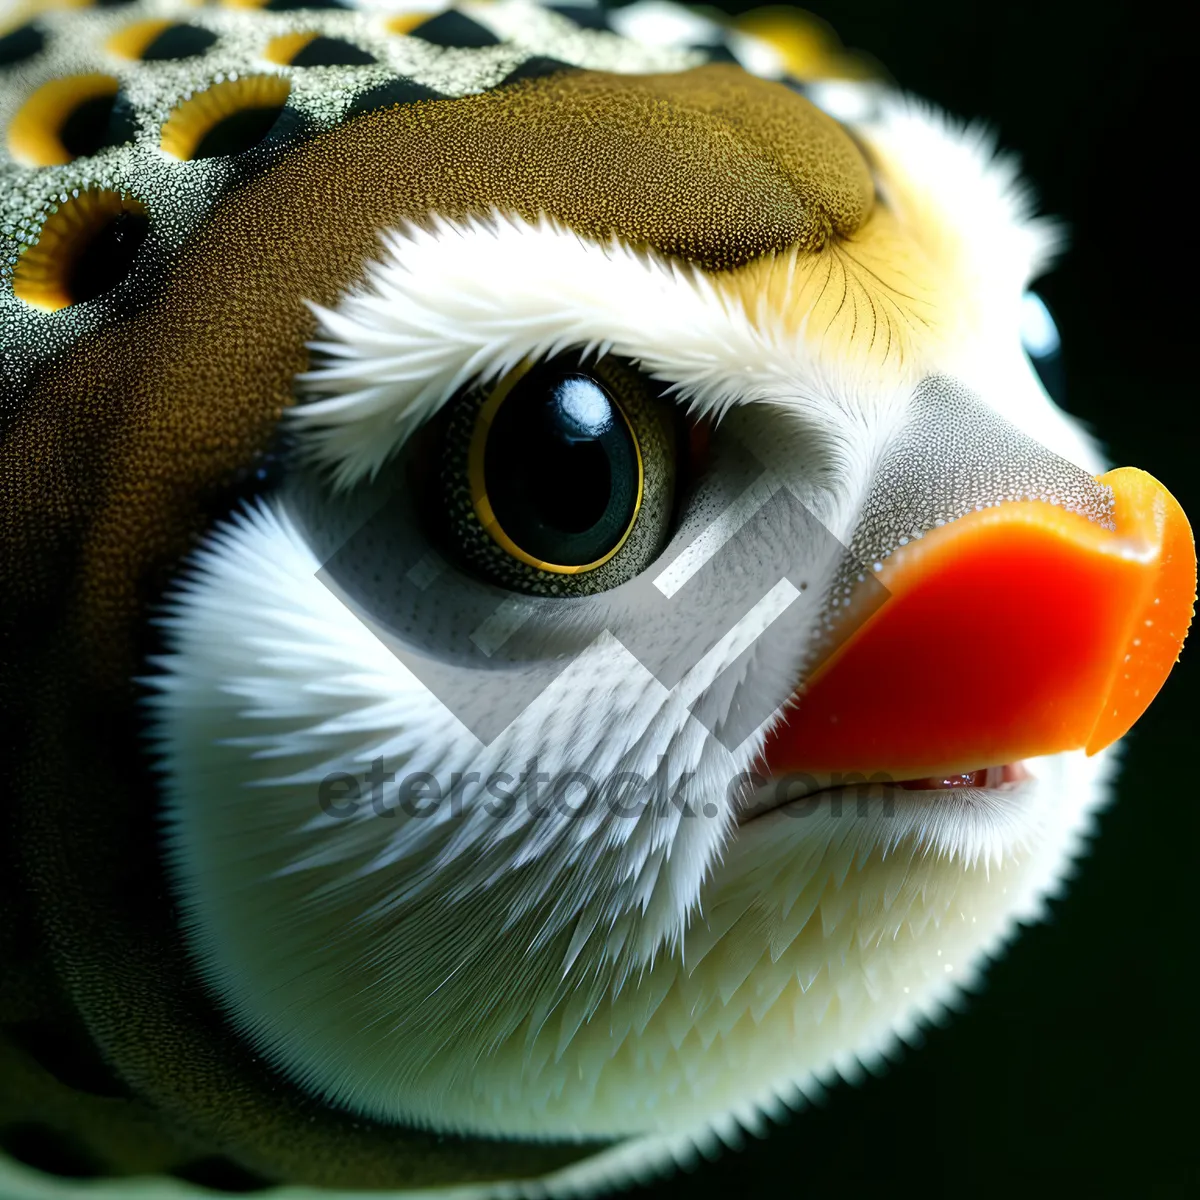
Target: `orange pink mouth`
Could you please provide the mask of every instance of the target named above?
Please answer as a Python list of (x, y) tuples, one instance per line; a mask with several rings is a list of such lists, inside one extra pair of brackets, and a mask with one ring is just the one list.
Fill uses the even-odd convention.
[(1013, 785), (1023, 783), (1031, 779), (1032, 775), (1023, 762), (1017, 762), (960, 773), (951, 773), (898, 782), (896, 786), (908, 791), (937, 791), (960, 788), (995, 789), (1005, 785)]
[[(1177, 660), (1192, 617), (1196, 588), (1196, 558), (1191, 530), (1181, 508), (1165, 488), (1146, 473), (1125, 467), (1098, 479), (1114, 493), (1113, 529), (1043, 501), (1012, 502), (969, 514), (895, 551), (877, 575), (890, 595), (807, 680), (788, 713), (767, 738), (762, 755), (768, 774), (854, 772), (900, 780), (908, 791), (989, 785), (988, 780), (1017, 781), (1024, 759), (1082, 749), (1092, 755), (1122, 736), (1147, 708)], [(977, 763), (1010, 764), (978, 769)]]

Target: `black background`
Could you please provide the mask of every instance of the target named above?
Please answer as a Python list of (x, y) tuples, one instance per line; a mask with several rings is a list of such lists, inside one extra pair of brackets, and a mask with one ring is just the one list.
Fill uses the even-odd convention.
[[(1050, 922), (1027, 931), (988, 975), (985, 987), (947, 1027), (928, 1030), (925, 1045), (861, 1088), (839, 1086), (827, 1099), (739, 1152), (652, 1189), (654, 1197), (910, 1195), (1088, 1194), (1191, 1195), (1200, 1181), (1195, 1076), (1197, 782), (1194, 769), (1199, 647), (1192, 645), (1148, 713), (1129, 737), (1116, 803), (1100, 820), (1100, 838)], [(1191, 42), (1159, 6), (950, 0), (816, 0), (806, 7), (832, 24), (847, 47), (868, 51), (900, 84), (961, 116), (988, 120), (1005, 148), (1019, 153), (1047, 211), (1068, 221), (1072, 248), (1039, 288), (1058, 321), (1064, 344), (1068, 409), (1102, 436), (1114, 465), (1139, 465), (1166, 483), (1196, 522), (1200, 507), (1196, 451), (1192, 272), (1193, 189), (1186, 183), (1195, 149), (1182, 121), (1192, 111), (1197, 72)], [(980, 661), (980, 681), (1005, 664)], [(733, 13), (756, 5), (723, 4)]]

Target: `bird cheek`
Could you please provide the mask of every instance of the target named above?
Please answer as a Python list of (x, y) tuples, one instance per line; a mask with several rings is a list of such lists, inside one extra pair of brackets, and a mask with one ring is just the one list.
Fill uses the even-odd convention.
[(899, 780), (965, 771), (1081, 748), (1093, 755), (1124, 734), (1141, 715), (1168, 676), (1188, 632), (1196, 591), (1196, 561), (1192, 531), (1179, 504), (1161, 484), (1139, 469), (1122, 468), (1096, 480), (1113, 491), (1112, 522), (1101, 522), (1041, 500), (1012, 501), (969, 513), (900, 548), (875, 573), (889, 595), (812, 675), (789, 718), (773, 732), (763, 753), (772, 772), (847, 770), (884, 772)]

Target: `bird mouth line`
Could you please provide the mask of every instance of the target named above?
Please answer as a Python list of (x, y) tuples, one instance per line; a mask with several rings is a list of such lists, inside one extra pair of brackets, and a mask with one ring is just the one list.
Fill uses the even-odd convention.
[(883, 772), (832, 772), (825, 780), (806, 773), (789, 773), (771, 777), (753, 795), (738, 817), (738, 824), (742, 826), (794, 804), (813, 809), (826, 796), (831, 800), (848, 797), (867, 801), (873, 792), (892, 801), (901, 793), (945, 794), (965, 791), (1012, 792), (1036, 779), (1023, 760), (967, 771), (938, 772), (921, 778), (897, 780)]

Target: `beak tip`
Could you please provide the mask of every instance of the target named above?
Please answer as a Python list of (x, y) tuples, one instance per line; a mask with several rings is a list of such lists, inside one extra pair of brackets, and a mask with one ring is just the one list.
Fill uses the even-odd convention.
[(1100, 482), (1112, 486), (1117, 498), (1116, 516), (1119, 533), (1148, 535), (1151, 522), (1159, 554), (1148, 569), (1141, 602), (1132, 611), (1125, 649), (1086, 747), (1088, 755), (1097, 753), (1125, 735), (1146, 711), (1179, 660), (1194, 617), (1197, 594), (1197, 566), (1194, 541), (1190, 525), (1182, 509), (1170, 492), (1150, 474), (1133, 468), (1120, 468), (1101, 477)]

